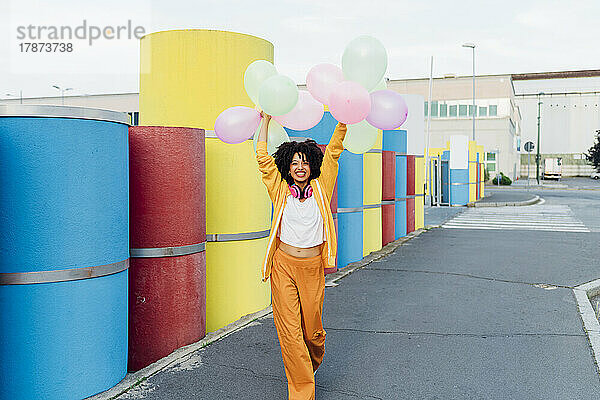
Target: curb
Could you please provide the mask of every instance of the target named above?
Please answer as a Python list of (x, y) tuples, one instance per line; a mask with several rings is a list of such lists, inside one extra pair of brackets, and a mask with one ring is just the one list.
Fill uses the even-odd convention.
[(600, 373), (600, 324), (596, 314), (590, 301), (590, 298), (600, 294), (600, 279), (599, 279), (577, 286), (572, 289), (576, 300), (580, 316), (583, 323), (583, 328), (587, 336), (589, 341), (597, 372)]
[[(192, 353), (205, 347), (243, 328), (251, 323), (272, 313), (272, 305), (262, 310), (246, 315), (222, 328), (208, 334), (199, 341), (177, 349), (167, 356), (140, 370), (126, 375), (118, 384), (105, 391), (89, 397), (83, 400), (114, 400), (158, 373)], [(404, 243), (419, 235), (430, 228), (426, 227), (415, 231), (406, 236), (389, 243), (381, 249), (373, 252), (358, 261), (349, 264), (341, 270), (326, 276), (325, 287), (334, 287), (339, 285), (338, 281), (373, 262), (393, 252)]]
[(536, 195), (535, 197), (529, 200), (518, 202), (489, 202), (485, 203), (473, 202), (467, 204), (467, 207), (493, 207), (516, 206), (523, 206), (532, 205), (536, 203), (540, 200), (540, 197)]
[(199, 341), (177, 349), (167, 356), (140, 370), (132, 373), (127, 373), (125, 377), (116, 385), (105, 391), (84, 399), (85, 400), (114, 400), (142, 383), (149, 378), (194, 352), (237, 331), (256, 320), (262, 318), (272, 312), (272, 307), (271, 306), (254, 313), (246, 315), (222, 328), (207, 335)]

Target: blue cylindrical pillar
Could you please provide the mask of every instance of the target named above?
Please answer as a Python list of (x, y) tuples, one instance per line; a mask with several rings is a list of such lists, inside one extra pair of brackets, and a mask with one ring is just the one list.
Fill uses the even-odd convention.
[(396, 154), (395, 193), (395, 239), (402, 237), (407, 235), (407, 151), (407, 130), (396, 130), (393, 135), (384, 136), (384, 149), (395, 149)]
[(450, 205), (455, 206), (461, 206), (465, 205), (469, 202), (470, 192), (469, 167), (469, 157), (470, 157), (468, 137), (461, 135), (454, 135), (450, 137), (450, 158), (449, 162), (450, 194)]
[(127, 364), (128, 273), (129, 255), (128, 190), (128, 114), (86, 108), (18, 105), (0, 107), (0, 225), (0, 343), (0, 399), (81, 399), (112, 387), (125, 376)]
[(450, 169), (450, 201), (452, 206), (463, 206), (469, 203), (469, 169)]
[[(362, 259), (363, 240), (362, 236), (363, 230), (363, 156), (344, 151), (339, 159), (339, 170), (337, 180), (337, 206), (338, 242), (337, 255), (338, 268), (342, 268), (352, 262)], [(328, 144), (338, 122), (327, 110), (320, 122), (313, 128), (301, 131), (286, 129), (290, 137), (306, 137), (314, 140), (321, 145)]]
[(441, 176), (442, 204), (446, 205), (450, 205), (450, 171), (449, 167), (450, 151), (443, 151), (441, 158)]
[(339, 169), (337, 182), (338, 198), (338, 207), (337, 211), (338, 221), (338, 267), (342, 268), (346, 266), (350, 263), (362, 259), (363, 255), (363, 158), (362, 154), (354, 154), (344, 150), (339, 161)]

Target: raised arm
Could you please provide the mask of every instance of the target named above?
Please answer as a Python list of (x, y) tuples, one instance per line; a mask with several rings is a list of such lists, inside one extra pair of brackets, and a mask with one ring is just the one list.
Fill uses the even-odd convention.
[(275, 200), (277, 189), (282, 178), (274, 161), (273, 157), (268, 154), (267, 149), (267, 136), (268, 127), (271, 117), (270, 115), (261, 112), (263, 119), (261, 128), (259, 132), (258, 142), (256, 148), (256, 157), (258, 165), (258, 168), (262, 175), (262, 180), (266, 187), (270, 198), (273, 203)]
[(344, 148), (342, 143), (346, 134), (347, 129), (346, 125), (340, 122), (335, 129), (329, 143), (326, 148), (321, 169), (321, 173), (320, 180), (329, 199), (331, 199), (333, 192), (338, 172), (338, 161)]

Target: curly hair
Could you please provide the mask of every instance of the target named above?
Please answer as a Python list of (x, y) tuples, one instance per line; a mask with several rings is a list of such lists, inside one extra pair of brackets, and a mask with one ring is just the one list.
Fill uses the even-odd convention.
[(293, 158), (296, 153), (300, 153), (309, 163), (311, 173), (310, 171), (309, 181), (319, 177), (321, 172), (320, 170), (324, 154), (313, 139), (308, 139), (303, 142), (298, 142), (294, 141), (282, 143), (273, 155), (278, 169), (282, 177), (291, 186), (294, 182), (294, 181), (290, 174), (290, 168)]

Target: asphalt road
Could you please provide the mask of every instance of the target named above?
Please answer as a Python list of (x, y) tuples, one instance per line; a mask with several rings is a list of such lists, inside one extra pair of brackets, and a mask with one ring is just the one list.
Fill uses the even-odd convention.
[[(600, 380), (571, 288), (600, 277), (598, 246), (600, 239), (600, 191), (552, 190), (531, 191), (546, 199), (543, 206), (514, 207), (513, 220), (539, 215), (543, 219), (553, 207), (568, 211), (573, 219), (583, 222), (590, 232), (567, 232), (509, 229), (431, 229), (401, 246), (393, 253), (340, 280), (339, 286), (326, 289), (324, 323), (327, 334), (325, 362), (317, 373), (317, 399), (590, 399), (600, 396)], [(135, 389), (121, 395), (118, 399), (286, 399), (286, 385), (279, 347), (271, 315), (267, 316), (195, 353), (148, 379)], [(464, 214), (431, 215), (441, 222)], [(491, 223), (489, 216), (478, 216), (482, 224)]]

